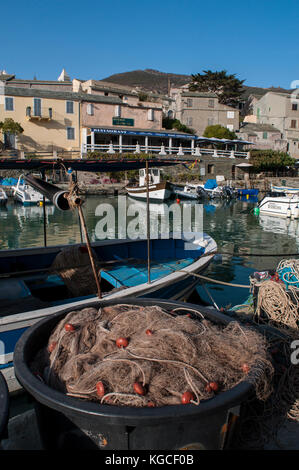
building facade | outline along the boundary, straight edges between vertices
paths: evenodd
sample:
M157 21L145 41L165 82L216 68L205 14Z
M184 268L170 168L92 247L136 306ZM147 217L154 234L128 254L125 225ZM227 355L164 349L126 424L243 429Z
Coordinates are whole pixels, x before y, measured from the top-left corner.
M298 101L296 101L291 93L282 93L268 92L259 100L254 104L253 111L254 116L256 116L256 122L262 124L267 124L273 126L281 132L281 139L287 141L287 147L286 149L291 156L295 158L299 158L299 106Z
M238 135L241 139L249 141L253 143L255 149L271 149L279 151L286 151L288 142L282 138L282 134L280 130L269 124L263 124L251 122L243 122L238 133Z
M46 90L8 86L0 82L0 121L10 118L19 123L23 127L24 132L18 136L8 135L4 135L4 142L6 147L28 152L63 150L80 150L80 103L76 95L70 92Z
M220 125L227 128L232 131L235 131L239 129L239 110L220 103L216 94L200 92L189 92L186 85L178 89L170 89L170 97L175 100L174 110L175 116L178 119L184 124L195 131L198 136L202 136L207 126L214 125Z

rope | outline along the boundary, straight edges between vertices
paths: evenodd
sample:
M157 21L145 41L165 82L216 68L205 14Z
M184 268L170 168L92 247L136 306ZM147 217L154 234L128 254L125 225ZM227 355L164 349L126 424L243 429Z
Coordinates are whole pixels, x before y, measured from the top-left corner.
M251 286L249 285L243 285L239 284L229 283L222 281L217 280L212 278L194 273L191 273L187 271L183 270L174 270L174 272L182 272L187 274L191 276L194 276L207 281L211 283L219 284L231 287L235 287L242 288L250 289Z
M290 296L282 283L267 280L262 282L259 288L257 306L255 314L256 314L258 318L261 318L263 312L265 312L269 319L277 324L284 325L293 328L294 330L298 330L298 324L297 326L298 316L299 298L295 289L291 285L289 289L292 294L293 300Z

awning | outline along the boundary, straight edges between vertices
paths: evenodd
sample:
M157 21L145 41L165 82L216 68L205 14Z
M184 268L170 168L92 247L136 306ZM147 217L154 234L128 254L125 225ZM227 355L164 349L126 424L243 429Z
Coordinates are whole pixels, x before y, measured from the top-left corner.
M237 164L236 167L245 168L253 167L253 165L245 162L243 163Z
M110 134L117 135L146 136L150 137L171 138L185 139L192 140L196 140L197 136L190 134L179 133L175 132L163 131L157 131L135 130L129 130L121 128L110 128L91 128L91 132L112 135Z

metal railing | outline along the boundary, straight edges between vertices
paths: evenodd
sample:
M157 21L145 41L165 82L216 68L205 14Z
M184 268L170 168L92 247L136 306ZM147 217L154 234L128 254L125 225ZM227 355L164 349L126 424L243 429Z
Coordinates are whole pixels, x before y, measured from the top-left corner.
M53 119L53 108L49 107L49 108L46 107L36 108L29 106L26 109L26 118L29 120L41 120L46 119L44 120L49 120Z
M95 152L112 154L117 153L131 153L135 154L146 153L154 153L160 155L160 156L175 155L181 156L186 155L199 156L204 155L211 156L216 158L220 157L233 158L249 158L249 152L245 151L226 150L218 149L212 149L196 147L184 147L154 146L148 146L136 144L137 145L122 145L109 143L111 144L82 144L81 152L83 157L89 152Z

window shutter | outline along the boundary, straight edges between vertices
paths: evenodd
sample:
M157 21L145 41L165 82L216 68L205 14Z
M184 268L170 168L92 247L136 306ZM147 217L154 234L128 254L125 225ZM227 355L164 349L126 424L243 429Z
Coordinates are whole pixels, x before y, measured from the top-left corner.
M116 105L115 108L115 117L121 117L121 107L120 105Z
M154 119L154 111L153 109L149 109L148 112L148 120L153 121Z
M93 115L94 113L94 107L93 103L89 103L87 106L87 114L89 115Z

